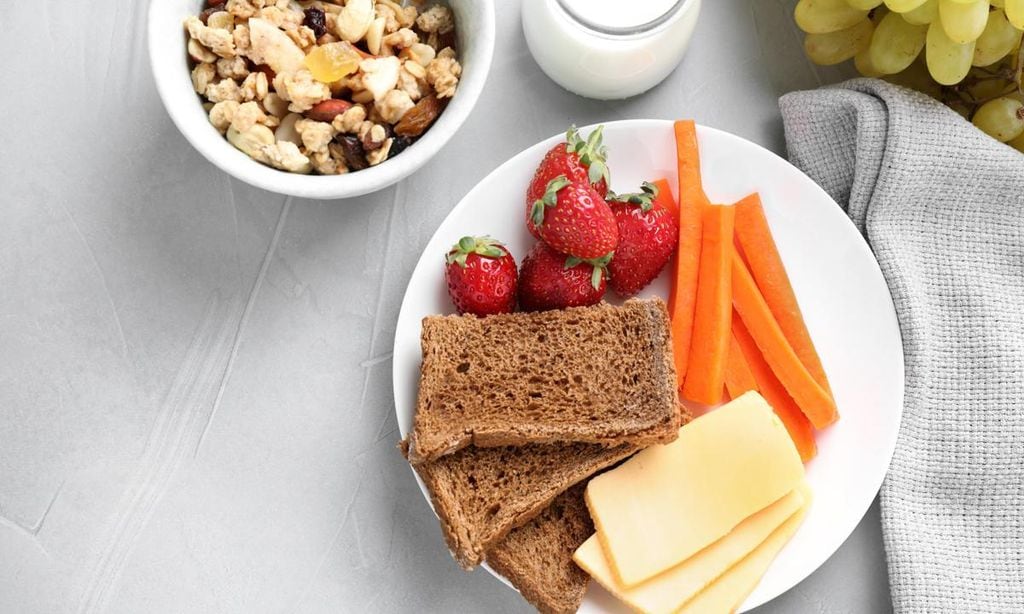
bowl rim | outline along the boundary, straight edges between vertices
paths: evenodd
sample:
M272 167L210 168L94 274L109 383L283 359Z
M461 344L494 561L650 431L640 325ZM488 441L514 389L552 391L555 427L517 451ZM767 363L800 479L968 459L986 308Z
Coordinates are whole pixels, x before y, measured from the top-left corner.
M420 168L436 154L460 128L476 106L489 74L494 52L496 20L493 0L471 1L474 12L479 14L479 22L472 25L472 44L463 46L470 53L460 57L463 73L455 96L430 130L399 156L380 165L356 172L333 176L305 175L281 171L255 161L235 148L209 124L199 96L194 91L189 76L184 34L181 45L166 45L171 23L177 31L181 24L171 17L177 14L180 3L163 0L150 0L147 17L148 50L151 70L161 102L178 130L203 157L229 175L258 188L295 197L319 199L343 199L362 195L385 188L405 178ZM195 106L178 104L189 97L195 98ZM197 121L200 114L204 121Z

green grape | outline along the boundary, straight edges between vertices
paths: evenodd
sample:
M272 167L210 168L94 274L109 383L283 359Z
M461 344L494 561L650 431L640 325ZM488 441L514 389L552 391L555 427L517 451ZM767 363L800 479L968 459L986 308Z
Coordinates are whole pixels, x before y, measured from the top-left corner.
M894 12L899 13L904 13L915 9L925 2L925 0L885 0L885 5Z
M883 77L886 81L918 91L936 99L941 99L942 87L936 83L929 73L927 66L922 58L914 62L905 70L899 73L892 75L887 75Z
M881 5L883 0L846 0L847 4L853 8L860 10L871 10Z
M990 4L994 7L999 8L1003 8L1005 4L1005 0L990 0Z
M1005 0L1005 12L1008 19L1016 28L1024 30L1024 0Z
M902 14L904 19L909 23L916 25L927 25L939 17L939 0L926 0L926 2L918 7L912 10Z
M847 4L846 0L799 0L796 6L794 15L798 27L807 33L817 34L837 31L853 26L865 18L869 11L856 9Z
M948 37L956 43L963 44L976 40L984 30L988 19L989 11L988 0L976 0L969 4L962 3L955 0L939 0L939 18Z
M1006 79L994 78L976 69L972 69L965 81L966 87L966 92L974 101L987 101L1007 94L1014 84Z
M1001 97L988 102L978 108L972 119L974 125L994 138L1002 142L1006 142L1016 138L1024 132L1024 105L1020 101L1005 97Z
M1024 153L1024 133L1020 134L1022 135L1008 141L1007 140L1007 144L1021 152Z
M920 53L926 42L927 26L917 26L907 23L898 13L890 13L883 18L876 28L870 43L870 60L873 67L884 74L893 74L905 70Z
M927 31L926 60L928 69L933 78L941 85L952 85L960 82L969 72L974 53L975 43L959 44L951 40L945 32L940 22L936 21L929 26Z
M989 12L987 24L981 35L977 40L972 63L975 66L988 66L997 62L1009 54L1020 43L1023 33L1012 26L1001 9Z
M854 57L854 65L859 74L865 77L881 77L883 74L872 65L870 59L870 49L867 48L857 53Z
M853 57L869 45L874 31L874 24L866 18L857 24L848 28L834 32L819 34L807 34L804 41L805 54L815 63L821 65L831 65L840 63Z

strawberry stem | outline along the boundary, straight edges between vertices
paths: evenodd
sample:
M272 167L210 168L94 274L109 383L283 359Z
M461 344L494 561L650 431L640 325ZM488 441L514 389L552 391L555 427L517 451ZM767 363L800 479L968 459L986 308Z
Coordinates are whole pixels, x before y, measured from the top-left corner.
M603 179L606 185L610 185L610 173L607 163L607 149L603 143L603 125L597 126L584 141L581 137L577 129L573 124L566 133L567 152L578 154L581 163L588 168L588 179L590 183L596 185Z
M502 258L508 253L502 244L489 236L484 235L480 237L464 236L452 247L446 256L446 263L451 264L455 263L464 268L466 267L466 260L469 254L476 254L483 257L492 258Z
M559 191L571 183L565 175L559 175L551 180L547 185L543 196L534 202L531 211L531 220L535 226L542 226L544 219L545 207L554 207L557 203L557 195Z
M646 181L642 183L640 192L633 193L617 194L609 190L607 200L614 202L618 202L640 206L643 212L647 212L652 208L654 199L658 196L659 191L656 185Z

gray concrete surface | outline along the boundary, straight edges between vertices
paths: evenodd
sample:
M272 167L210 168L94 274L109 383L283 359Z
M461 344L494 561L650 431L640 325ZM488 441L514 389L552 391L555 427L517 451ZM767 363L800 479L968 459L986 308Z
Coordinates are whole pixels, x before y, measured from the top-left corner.
M511 155L568 125L626 118L689 116L784 152L777 96L839 79L841 71L814 69L801 55L801 37L791 23L791 0L729 0L706 3L692 49L678 71L656 89L631 101L604 103L583 100L561 90L541 73L524 47L517 1L498 1L498 43L491 78L474 114L437 160L392 189L352 201L307 202L260 191L228 178L196 153L175 130L156 96L145 51L145 2L40 2L11 4L0 17L4 86L0 92L0 357L0 613L77 612L527 612L521 599L483 571L465 575L448 557L436 523L395 446L398 437L391 396L390 348L402 293L420 251L443 216L474 183ZM812 577L759 612L873 613L891 610L876 505L842 549Z

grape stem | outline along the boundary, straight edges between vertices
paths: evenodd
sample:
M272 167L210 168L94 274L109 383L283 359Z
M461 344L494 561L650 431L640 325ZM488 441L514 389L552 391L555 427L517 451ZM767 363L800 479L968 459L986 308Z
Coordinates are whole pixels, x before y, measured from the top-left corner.
M1024 47L1021 47L1018 51L1016 59L1016 69L1013 81L1016 83L1018 92L1024 95Z

